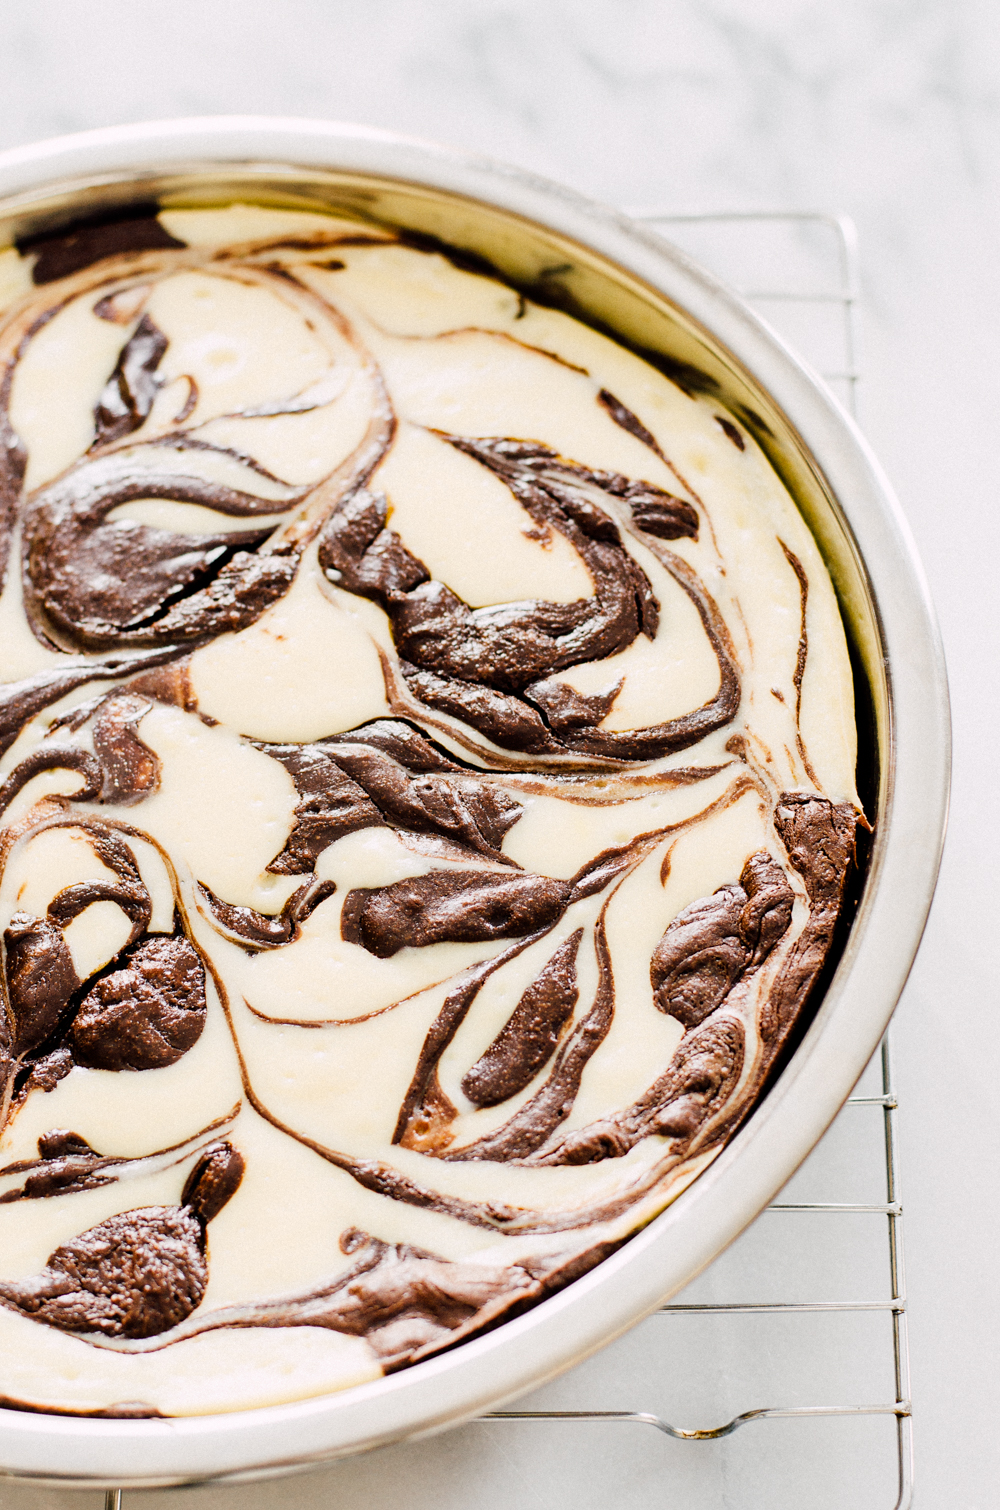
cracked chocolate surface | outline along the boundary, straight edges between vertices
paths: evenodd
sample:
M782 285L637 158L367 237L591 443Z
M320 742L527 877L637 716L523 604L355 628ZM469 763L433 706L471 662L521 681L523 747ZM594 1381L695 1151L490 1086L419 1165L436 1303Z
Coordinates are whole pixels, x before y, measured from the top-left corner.
M748 1119L813 1005L842 928L858 820L850 669L834 593L812 536L740 417L678 364L676 383L598 333L521 295L437 243L328 215L236 207L156 211L64 229L23 247L25 294L0 315L0 848L0 1343L6 1407L92 1417L208 1414L324 1394L417 1363L540 1302L593 1267L660 1211Z

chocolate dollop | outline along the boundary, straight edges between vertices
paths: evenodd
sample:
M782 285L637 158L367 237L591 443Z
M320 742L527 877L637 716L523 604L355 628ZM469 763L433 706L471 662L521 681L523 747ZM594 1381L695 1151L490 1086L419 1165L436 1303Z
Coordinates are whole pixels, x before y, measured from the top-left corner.
M344 940L359 945L380 958L388 958L404 947L423 948L440 942L479 942L503 938L516 938L553 924L563 912L570 894L570 883L538 875L441 870L378 888L355 888L344 902L341 927Z
M197 1041L203 1029L207 1010L204 966L192 945L184 937L152 936L123 953L115 963L117 967L99 978L83 998L70 1031L70 1044L76 1061L94 1068L137 1071L164 1067L178 1061Z

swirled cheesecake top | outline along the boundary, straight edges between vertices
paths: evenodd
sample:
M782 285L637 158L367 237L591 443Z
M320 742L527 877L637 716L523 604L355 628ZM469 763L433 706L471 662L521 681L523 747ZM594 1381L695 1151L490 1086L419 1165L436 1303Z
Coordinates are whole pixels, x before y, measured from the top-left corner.
M321 214L231 204L85 226L0 255L0 552L0 924L3 934L0 1352L12 1404L84 1414L198 1414L314 1396L420 1360L543 1298L612 1251L696 1177L748 1115L803 1014L835 934L859 816L852 681L843 628L823 559L795 504L737 413L564 313L538 305L460 257L382 227Z

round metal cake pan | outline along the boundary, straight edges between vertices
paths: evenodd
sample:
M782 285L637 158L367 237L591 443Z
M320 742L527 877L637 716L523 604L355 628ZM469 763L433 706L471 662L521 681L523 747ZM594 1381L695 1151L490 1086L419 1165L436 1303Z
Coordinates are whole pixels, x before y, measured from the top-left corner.
M943 656L924 578L899 506L864 439L819 380L744 303L667 242L620 214L519 170L370 128L290 119L225 117L159 122L62 138L0 155L0 245L141 202L193 206L245 199L278 206L325 207L436 237L491 262L511 282L557 301L636 348L697 368L754 433L784 478L820 544L835 583L873 728L861 748L875 834L856 916L822 1002L774 1088L712 1165L654 1221L585 1277L499 1329L376 1383L292 1404L232 1414L159 1420L97 1420L0 1410L0 1475L66 1487L153 1486L278 1473L443 1428L495 1407L585 1358L675 1294L728 1245L782 1187L829 1125L877 1046L910 970L932 898L946 817L949 769L949 713Z

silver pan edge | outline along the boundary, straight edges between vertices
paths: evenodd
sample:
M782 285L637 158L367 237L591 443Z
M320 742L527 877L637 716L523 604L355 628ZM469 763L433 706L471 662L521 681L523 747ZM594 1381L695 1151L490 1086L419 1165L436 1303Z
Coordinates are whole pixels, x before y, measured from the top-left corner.
M209 117L99 130L0 154L0 242L134 202L219 203L235 195L277 205L325 206L430 234L484 256L516 283L557 282L579 312L631 342L698 367L718 381L720 399L739 408L791 490L824 552L874 708L878 793L873 847L855 920L820 1007L773 1090L717 1159L672 1205L598 1268L519 1318L446 1354L373 1384L288 1405L217 1416L130 1421L80 1419L0 1410L0 1477L66 1488L141 1487L256 1478L306 1469L342 1455L435 1432L503 1404L586 1358L670 1298L731 1243L783 1186L831 1123L877 1046L907 979L933 896L947 814L950 759L949 705L942 647L924 576L902 511L864 438L821 382L742 301L670 244L622 215L521 170L400 136L347 124L264 117Z

